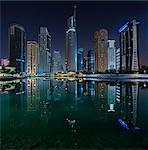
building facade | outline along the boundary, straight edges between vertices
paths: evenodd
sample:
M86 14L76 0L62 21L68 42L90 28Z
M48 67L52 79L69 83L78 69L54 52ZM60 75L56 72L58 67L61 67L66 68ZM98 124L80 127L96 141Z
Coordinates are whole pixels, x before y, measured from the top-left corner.
M16 71L19 72L25 72L26 70L26 36L24 28L20 25L16 24L11 24L9 28L8 35L8 47L10 51L10 66L15 67L16 67Z
M67 23L66 38L66 58L65 63L67 72L73 71L77 71L77 38L76 23L76 6L74 6L74 12L73 16L69 17Z
M116 51L115 44L115 40L108 40L108 71L115 71L116 69Z
M51 61L52 63L51 56L52 52L51 51L51 36L48 31L47 27L40 27L39 42L39 68L38 73L41 74L46 73L50 73L51 71L51 64L52 66Z
M94 34L94 59L95 63L94 64L95 68L95 72L106 72L106 71L108 68L108 42L107 44L108 40L108 33L106 29L101 29L97 30Z
M83 70L84 72L88 72L88 55L86 55L85 57L84 55L83 62Z
M53 52L52 65L53 63L52 70L53 73L59 72L62 72L63 71L62 60L61 55L59 50L54 50Z
M118 30L120 35L120 63L120 72L126 73L137 72L139 71L139 59L138 42L138 32L139 22L136 21L136 20L132 20L134 21L128 22Z
M119 73L120 69L120 48L116 49L116 72Z
M3 66L9 66L10 62L11 61L7 58L2 58L1 60L1 64L0 65Z
M83 67L84 63L83 64L84 53L84 49L83 48L79 48L78 50L77 57L77 70L79 71L83 71Z
M39 54L38 49L38 45L36 41L27 41L27 73L30 74L37 74L38 68L38 62L39 64L38 60L38 56Z
M88 50L88 71L89 73L93 73L94 71L94 51L95 50L92 49Z

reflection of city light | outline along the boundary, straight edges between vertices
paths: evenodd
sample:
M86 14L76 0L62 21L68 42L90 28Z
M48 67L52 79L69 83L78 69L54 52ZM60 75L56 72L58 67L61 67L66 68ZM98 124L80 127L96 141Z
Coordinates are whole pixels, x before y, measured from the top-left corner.
M114 104L110 104L110 109L106 111L111 112L115 112L114 108Z
M123 121L120 119L118 119L118 121L122 126L128 130L129 130L129 128L127 124Z
M144 87L146 87L146 83L144 83Z

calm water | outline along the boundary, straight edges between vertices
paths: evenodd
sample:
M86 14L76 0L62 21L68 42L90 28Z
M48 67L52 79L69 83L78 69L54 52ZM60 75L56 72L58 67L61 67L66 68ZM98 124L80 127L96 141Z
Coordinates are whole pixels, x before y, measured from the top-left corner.
M7 83L3 82L0 89L1 123L1 149L50 149L54 148L56 149L60 148L75 149L83 148L96 149L102 149L106 148L113 149L124 149L128 148L135 149L148 149L148 82L143 82L134 81L130 82L120 81L108 82L89 80L85 80L79 79L75 80L61 79L29 78L16 83Z

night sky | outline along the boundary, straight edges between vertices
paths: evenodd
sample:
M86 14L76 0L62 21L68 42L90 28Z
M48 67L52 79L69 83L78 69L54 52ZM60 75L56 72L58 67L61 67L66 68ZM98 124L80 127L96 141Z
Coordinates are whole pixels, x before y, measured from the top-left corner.
M67 22L67 18L73 14L73 7L76 3L77 7L77 25L78 43L78 47L82 47L86 50L93 49L93 35L94 31L98 28L106 28L109 33L109 39L116 39L116 46L119 47L119 38L118 29L128 21L134 19L140 22L139 39L140 64L141 65L148 65L148 2L103 2L69 2L68 1L62 2L51 2L47 1L41 2L40 1L36 2L30 2L28 1L24 2L15 1L11 2L1 2L1 38L0 36L1 42L0 57L9 57L8 42L8 28L11 23L17 23L24 26L27 36L27 40L38 40L39 26L47 26L50 33L52 37L52 50L60 50L64 59L65 45L65 34Z

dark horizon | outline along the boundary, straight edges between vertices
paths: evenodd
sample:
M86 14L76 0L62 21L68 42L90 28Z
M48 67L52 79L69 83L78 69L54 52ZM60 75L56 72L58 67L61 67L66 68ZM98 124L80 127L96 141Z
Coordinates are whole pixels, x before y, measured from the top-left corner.
M52 50L60 50L64 61L65 43L65 35L68 17L72 15L73 11L73 6L77 4L77 24L78 44L78 48L82 47L86 50L93 49L93 34L97 28L104 28L108 30L109 34L109 39L115 39L117 48L119 47L119 38L118 29L128 21L135 19L140 22L139 33L139 45L140 61L140 65L148 65L148 58L147 60L148 52L148 46L147 42L148 36L148 2L127 2L129 1L121 2L106 2L108 1L102 2L97 1L89 2L88 1L82 2L77 2L79 1L74 2L66 1L60 2L54 1L56 2L44 1L45 2L37 1L38 2L33 1L29 2L30 1L20 2L21 1L10 2L2 1L1 4L1 37L2 41L1 50L1 58L9 57L8 42L8 28L12 23L16 23L22 25L25 29L27 37L27 40L34 40L38 41L39 26L47 26L50 33L52 37Z

